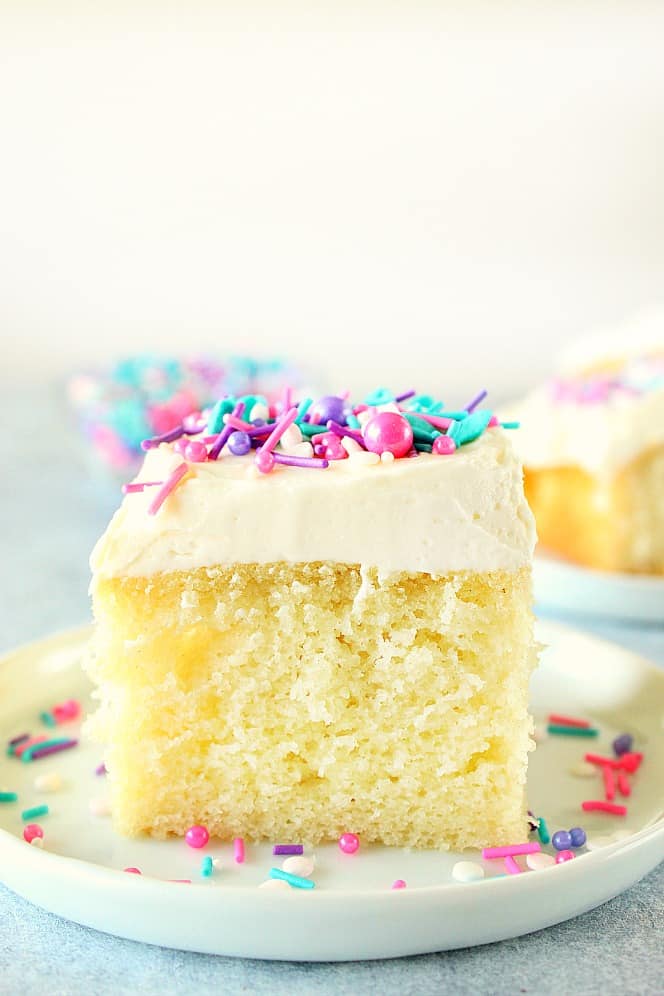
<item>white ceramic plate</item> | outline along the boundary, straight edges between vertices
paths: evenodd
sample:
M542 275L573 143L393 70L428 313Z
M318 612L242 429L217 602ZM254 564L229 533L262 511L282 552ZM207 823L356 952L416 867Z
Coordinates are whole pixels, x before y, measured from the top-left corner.
M664 625L664 577L601 571L576 565L538 549L534 565L534 589L536 603L543 608L569 614L591 616L615 622L619 620L642 622Z
M211 880L199 877L202 852L189 849L183 841L124 840L113 833L108 819L90 816L89 799L104 796L104 779L93 774L100 755L91 744L29 764L1 755L0 787L19 791L19 802L0 804L0 879L15 892L61 916L119 936L170 947L239 956L296 960L340 960L390 957L481 944L537 930L593 908L636 882L664 857L661 774L664 757L664 673L620 648L547 624L538 635L550 645L532 682L532 704L537 719L554 710L588 717L601 726L601 739L592 746L605 751L616 732L631 731L647 757L634 781L627 819L580 812L581 799L602 797L598 778L574 778L568 771L591 742L551 737L541 742L532 759L529 774L529 801L534 811L546 817L551 830L584 825L591 840L601 834L603 846L579 853L573 861L540 871L500 878L501 862L483 862L487 879L466 885L454 882L450 871L460 855L365 846L354 856L343 855L334 844L316 848L315 891L270 891L257 888L277 861L268 845L248 846L246 864L235 865L230 844L212 843L205 852L221 859ZM73 695L89 703L89 684L80 671L80 656L88 630L80 630L19 649L0 662L0 737L4 740L27 730L39 730L38 713ZM44 851L23 842L21 809L39 802L48 802L51 812L40 820L46 834ZM66 780L61 792L45 795L34 790L34 777L56 771ZM127 865L142 868L142 877L122 872ZM398 877L408 883L404 890L391 890ZM462 857L482 862L478 854L466 852ZM191 878L191 886L165 880Z

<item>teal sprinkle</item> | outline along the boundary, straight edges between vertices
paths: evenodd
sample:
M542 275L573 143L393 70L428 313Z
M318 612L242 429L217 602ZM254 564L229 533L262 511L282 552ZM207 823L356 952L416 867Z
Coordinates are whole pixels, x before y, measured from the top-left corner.
M48 815L49 811L49 806L45 804L35 806L24 810L21 815L22 820L26 822L45 815Z
M470 413L464 410L458 411L446 410L442 410L436 413L440 417L449 418L456 421L460 421L468 418Z
M34 753L46 748L68 742L70 738L66 737L59 737L53 739L42 741L33 745L25 750L21 755L21 760L25 763L30 762Z
M285 881L296 888L305 889L312 889L315 887L315 883L309 879L292 874L281 870L277 868L270 868L270 878L275 879L279 879Z
M53 728L57 726L56 720L53 715L49 711L45 711L40 714L40 719L47 727Z
M297 420L301 419L306 415L313 402L313 398L308 397L301 400L298 406Z
M351 429L361 430L361 424L357 416L352 413L348 413L346 417L347 424Z
M442 405L441 401L436 402L434 398L428 395L417 395L405 402L407 409L412 412L421 412L429 414L435 414L434 409Z
M209 878L213 872L213 859L210 855L203 857L201 865L201 876L205 878Z
M223 416L232 412L235 405L235 399L230 397L218 400L211 410L208 420L207 427L207 435L213 435L221 432L224 427Z
M5 792L0 792L0 803L7 803L14 802L18 800L18 793L10 791Z
M425 442L414 441L414 447L417 452L421 452L432 453L432 444Z
M454 422L448 431L448 435L452 438L458 447L469 443L480 437L486 429L492 416L492 411L481 409L467 415L462 421Z
M436 436L442 434L436 430L425 420L421 419L414 415L404 412L404 416L411 426L413 431L414 439L422 441L432 441Z
M500 425L505 429L516 429L520 428L521 423L518 421L509 421L505 422L501 422Z
M364 403L369 406L378 406L394 402L394 394L385 388L378 388L373 391L364 399Z
M327 430L325 425L313 425L309 423L302 423L298 425L300 430L304 436L309 437L326 432Z
M540 842L545 845L549 844L551 839L549 831L546 822L543 817L538 817L539 823L537 831Z
M574 727L565 725L547 724L547 731L549 734L575 737L590 738L597 737L599 733L598 729L585 727Z

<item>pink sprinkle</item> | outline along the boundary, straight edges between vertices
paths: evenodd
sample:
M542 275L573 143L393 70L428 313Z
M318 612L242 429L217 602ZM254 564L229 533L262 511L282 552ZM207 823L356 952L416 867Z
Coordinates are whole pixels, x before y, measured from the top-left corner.
M135 482L122 485L122 493L126 494L139 493L143 492L145 488L150 487L160 486L165 482L159 481L152 481L148 482Z
M562 850L557 853L555 858L556 864L564 863L575 858L574 853L570 850Z
M272 452L284 433L295 421L298 415L298 407L291 407L277 422L273 427L271 432L261 448L258 452Z
M585 761L598 765L605 765L616 769L622 767L622 759L617 760L611 757L606 757L587 752L584 756Z
M58 723L62 723L73 720L78 719L81 713L81 705L79 701L75 699L69 699L64 702L54 706L52 711L54 717Z
M43 829L39 824L33 823L25 826L23 832L24 839L31 844L36 838L43 839L44 835Z
M626 797L631 795L631 788L627 774L621 770L618 773L617 780L618 790L620 794Z
M435 416L422 412L416 413L416 417L425 421L437 428L445 430L449 429L455 422L455 420L444 416Z
M134 867L126 867L123 872L140 875L142 874L140 870L138 868Z
M232 413L225 416L224 421L226 426L231 426L233 429L246 432L250 435L266 435L272 431L273 426L267 423L262 426L257 426L240 418L235 416Z
M556 725L564 725L579 728L590 728L591 724L589 721L585 720L558 714L550 714L548 718L548 723Z
M521 869L512 855L507 855L504 860L505 868L509 874L521 874Z
M613 771L611 767L607 765L602 766L603 781L604 783L605 797L607 801L612 801L615 796L615 783Z
M503 858L519 855L535 853L540 851L542 846L537 842L528 842L524 843L483 849L482 856L484 859Z
M403 889L407 887L407 883L402 879L398 879L392 884L391 888L394 890L398 890Z
M327 430L333 433L340 438L347 437L351 438L365 449L366 447L362 433L356 430L353 430L332 420L328 420L326 424Z
M216 460L233 432L233 427L226 423L223 430L219 434L216 441L208 453L208 459L213 461ZM244 413L245 403L239 400L236 404L231 414L235 417L240 418Z
M188 472L189 469L187 463L181 463L168 477L155 496L148 507L147 511L149 515L154 515L158 512L166 498L174 491Z
M23 741L17 746L15 747L13 752L15 757L21 757L25 750L33 746L46 741L49 737L46 735L39 735Z
M245 860L245 848L244 839L240 837L234 839L234 856L236 863L242 864Z
M587 812L598 811L605 812L610 814L623 816L627 814L627 809L625 805L614 804L601 800L588 800L581 803L582 809Z
M170 880L166 880L174 883L187 884L191 884L191 880L189 879L174 879Z

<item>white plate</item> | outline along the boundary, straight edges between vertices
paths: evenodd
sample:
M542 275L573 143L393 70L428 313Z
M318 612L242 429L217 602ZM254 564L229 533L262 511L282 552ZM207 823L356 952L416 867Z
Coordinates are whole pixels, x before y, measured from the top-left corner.
M551 644L532 682L532 702L536 718L555 710L587 715L602 727L600 742L549 737L540 744L531 761L528 793L532 809L546 817L551 830L583 824L591 838L631 828L629 836L579 854L572 862L539 871L463 884L452 881L451 868L461 855L366 847L350 858L333 845L316 848L315 891L274 891L257 889L276 861L267 845L247 847L247 863L235 866L230 845L215 843L205 852L221 858L221 866L208 881L199 877L201 855L181 841L124 840L113 833L108 819L90 816L89 800L104 794L104 779L93 774L100 757L92 744L29 764L1 755L0 786L19 791L19 803L0 805L0 877L14 892L59 915L112 934L169 947L238 956L296 960L340 960L388 957L481 944L537 930L595 907L636 882L664 857L661 774L664 757L664 674L623 649L547 624L539 638ZM20 732L39 729L38 713L73 695L88 702L89 686L79 667L80 655L88 631L78 630L18 650L0 662L0 736L6 740ZM575 779L568 770L590 744L606 752L611 738L621 731L632 731L647 757L635 779L627 821L600 814L584 815L579 808L583 798L602 798L598 779ZM44 800L52 811L41 820L45 833L44 851L22 841L21 809ZM33 789L35 775L57 770L66 779L63 791L44 796ZM501 862L483 862L488 876L499 876ZM122 872L127 865L142 868L142 877ZM409 884L399 892L390 888L397 877ZM191 886L164 880L190 878Z
M601 571L573 564L547 552L537 549L534 565L534 590L536 603L543 608L571 614L592 616L615 622L619 620L644 622L664 625L664 577L656 576Z

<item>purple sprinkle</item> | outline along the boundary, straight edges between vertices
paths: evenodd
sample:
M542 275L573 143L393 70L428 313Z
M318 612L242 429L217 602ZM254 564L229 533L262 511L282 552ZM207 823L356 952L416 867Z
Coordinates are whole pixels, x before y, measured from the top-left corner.
M486 398L488 393L487 390L482 390L469 404L465 406L465 410L470 413Z
M31 734L25 733L15 737L8 741L8 747L15 747L27 740L30 739Z
M206 428L207 422L193 415L187 415L183 420L182 426L184 434L191 435L196 435L202 432Z
M302 855L304 849L302 844L278 844L273 846L273 855Z
M226 425L220 433L216 442L210 450L208 454L208 460L216 460L231 434L236 430L230 425ZM245 403L240 401L236 403L232 413L235 417L239 418L243 415L245 407Z
M184 435L184 430L181 425L161 435L146 439L141 442L141 448L145 451L158 447L162 443L172 442Z
M351 429L341 425L333 420L329 420L326 424L326 428L340 438L349 437L366 449L363 436L359 431Z
M100 776L107 774L107 770L105 762L101 762L95 770L95 775Z
M69 749L78 745L78 739L73 739L39 749L33 751L30 756L30 760L34 761L58 752Z
M415 396L416 394L416 390L412 389L407 391L402 394L395 397L395 401L397 404L407 400Z
M292 466L316 469L324 469L328 468L329 464L328 460L309 457L301 457L277 453L273 453L275 462L280 464Z

